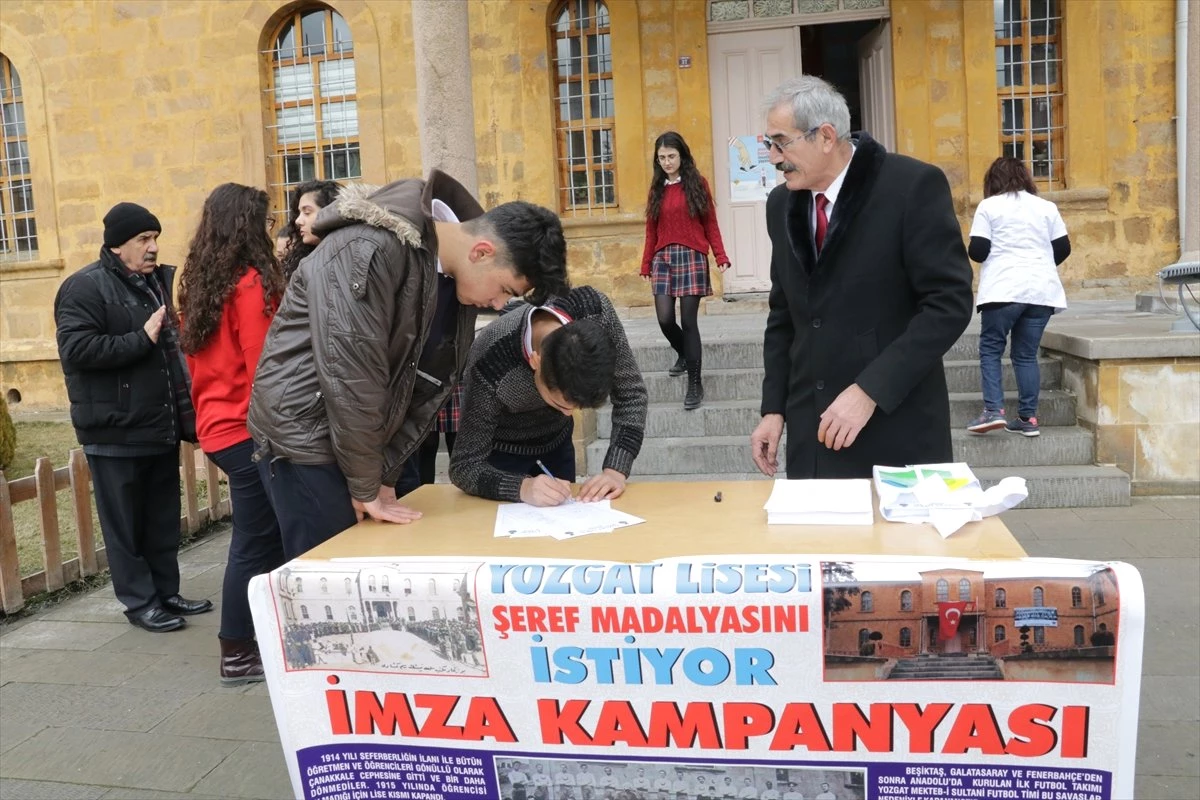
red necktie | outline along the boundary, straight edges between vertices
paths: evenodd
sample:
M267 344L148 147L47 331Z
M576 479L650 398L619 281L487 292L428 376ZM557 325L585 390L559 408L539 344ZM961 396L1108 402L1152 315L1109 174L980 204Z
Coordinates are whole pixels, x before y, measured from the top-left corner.
M828 226L828 221L825 209L829 202L827 197L822 193L817 193L815 197L816 219L815 236L814 236L817 252L821 251L827 230Z

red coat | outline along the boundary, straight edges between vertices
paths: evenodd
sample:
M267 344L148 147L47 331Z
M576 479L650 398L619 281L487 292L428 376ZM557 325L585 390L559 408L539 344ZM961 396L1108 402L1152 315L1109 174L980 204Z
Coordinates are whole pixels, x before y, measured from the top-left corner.
M265 315L263 293L258 271L252 268L246 271L225 303L219 325L202 350L186 358L192 377L192 399L196 410L198 440L204 452L213 453L249 439L246 421L252 384L262 348L274 309Z
M730 263L724 249L717 221L715 204L705 180L704 187L708 200L708 210L700 219L690 216L682 181L665 186L658 219L647 219L645 243L640 275L651 275L651 264L654 254L670 244L679 244L707 255L711 247L718 265L725 265Z

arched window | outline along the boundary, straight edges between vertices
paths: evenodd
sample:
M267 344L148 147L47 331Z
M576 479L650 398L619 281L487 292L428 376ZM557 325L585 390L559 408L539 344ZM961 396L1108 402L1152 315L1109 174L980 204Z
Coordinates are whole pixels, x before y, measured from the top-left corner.
M301 605L300 610L302 619L310 619L309 613L306 605Z
M1071 599L1073 608L1077 608L1082 607L1083 603L1082 598L1082 591L1080 587L1076 586L1071 588Z
M348 594L352 594L352 581L350 578L346 578L344 581L345 592Z
M334 618L333 612L331 606L327 605L324 608L326 620L332 621Z
M389 583L389 577L386 575L381 575L381 590L386 593L390 592Z
M912 611L912 593L908 589L901 592L900 603L900 607L902 611Z
M320 589L322 593L329 593L328 583L328 579L323 576L320 580Z
M969 579L963 578L958 582L958 600L963 601L970 600L971 596L971 584Z
M318 5L299 8L281 21L266 52L270 114L267 133L268 182L277 216L286 216L290 187L308 180L347 180L361 177L359 142L356 66L350 28L338 12Z
M406 610L406 613L408 621L412 622L416 620L415 611L414 607L409 606Z
M998 643L1006 640L1006 630L1004 625L997 625L994 629L994 641Z
M994 595L994 604L996 608L1006 608L1007 603L1006 596L1006 590L1002 588L996 588Z
M440 611L436 606L432 610L432 620L441 620L441 615Z
M860 610L864 612L873 612L873 596L871 592L867 591L863 591L860 595Z
M296 593L303 593L303 579L300 577L295 577L295 589Z
M861 628L858 633L858 640L860 648L861 647L869 642L869 630L866 628Z
M428 591L430 595L437 595L437 585L436 580L431 578L428 583Z
M555 121L561 211L588 214L592 209L617 206L615 159L615 112L612 50L609 13L605 0L566 0L551 15L550 31L553 49Z
M411 579L404 579L403 584L403 591L405 595L412 595L412 583Z
M949 599L949 583L944 579L939 579L936 584L936 597L938 602L947 602Z
M906 648L911 647L912 639L911 629L907 627L900 628L899 637L899 645Z
M1105 595L1103 586L1098 581L1093 590L1093 597L1096 605L1100 606L1106 604Z
M1033 640L1036 645L1043 645L1045 642L1045 628L1040 626L1033 628Z
M38 245L28 139L21 83L18 72L5 55L0 54L0 110L2 117L0 166L0 260L31 261L38 258Z
M1042 587L1038 586L1033 588L1032 597L1032 605L1035 607L1040 607L1044 606L1044 591Z
M368 592L376 592L376 580L374 575L368 575Z
M1108 630L1107 624L1105 623L1100 623L1098 626L1098 630L1102 632Z
M1074 640L1074 645L1078 647L1084 646L1085 642L1085 630L1082 625L1078 625L1073 628Z

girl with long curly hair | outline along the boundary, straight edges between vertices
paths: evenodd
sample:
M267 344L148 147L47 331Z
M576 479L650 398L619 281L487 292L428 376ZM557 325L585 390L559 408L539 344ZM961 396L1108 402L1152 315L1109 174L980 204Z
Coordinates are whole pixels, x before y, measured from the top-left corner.
M268 229L269 198L266 191L228 182L214 189L205 202L198 228L191 241L180 284L181 342L191 373L198 438L202 449L228 476L232 506L233 529L223 587L220 631L220 683L230 687L264 679L247 597L249 579L284 564L281 535L276 516L252 456L255 448L246 424L251 388L258 360L273 315L283 295L285 283Z
M299 265L300 261L312 252L320 242L320 238L312 232L312 225L319 211L336 200L342 187L339 183L331 181L310 181L301 184L291 191L291 197L289 205L289 223L291 234L285 253L281 260L283 276L288 280Z
M707 256L711 248L721 273L730 267L730 262L725 252L717 221L715 205L707 182L700 174L687 144L678 133L669 130L658 137L654 145L654 173L648 196L646 214L646 236L640 276L652 284L657 318L660 328L678 357L669 372L672 376L689 375L683 406L689 410L700 407L704 395L701 374L702 347L698 325L698 310L701 297L712 295ZM678 297L682 327L676 323L675 306Z

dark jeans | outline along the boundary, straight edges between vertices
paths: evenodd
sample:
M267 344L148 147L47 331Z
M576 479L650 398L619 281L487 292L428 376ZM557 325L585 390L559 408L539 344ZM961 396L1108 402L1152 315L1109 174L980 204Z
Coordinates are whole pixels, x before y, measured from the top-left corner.
M175 448L168 453L148 456L120 457L87 455L108 564L116 597L126 608L126 615L131 618L161 604L161 600L179 593L180 577L178 562L181 510L179 468L179 448Z
M345 478L336 464L308 465L296 464L285 458L262 458L257 465L263 482L266 486L278 520L285 559L291 560L303 554L357 523L357 518Z
M219 638L250 640L255 636L248 598L248 584L254 576L270 572L285 562L279 523L257 466L251 459L255 446L251 439L207 455L228 477L232 510L232 533L223 585Z
M996 411L1003 410L1003 394L1001 370L1001 361L1006 341L1011 333L1010 356L1018 387L1018 415L1023 418L1036 416L1040 382L1040 372L1037 359L1041 338L1053 311L1052 307L1020 303L994 303L981 308L980 358L982 389L985 409Z
M407 460L395 488L397 497L402 497L423 485L435 483L436 473L436 461L439 445L439 437L444 436L448 453L452 454L456 435L455 431L441 433L432 430L416 451Z
M552 450L545 453L532 455L514 455L493 450L487 460L488 464L503 471L527 476L535 476L544 474L535 461L540 460L556 479L574 482L576 476L574 447L570 431L563 442ZM573 420L571 426L573 431Z

